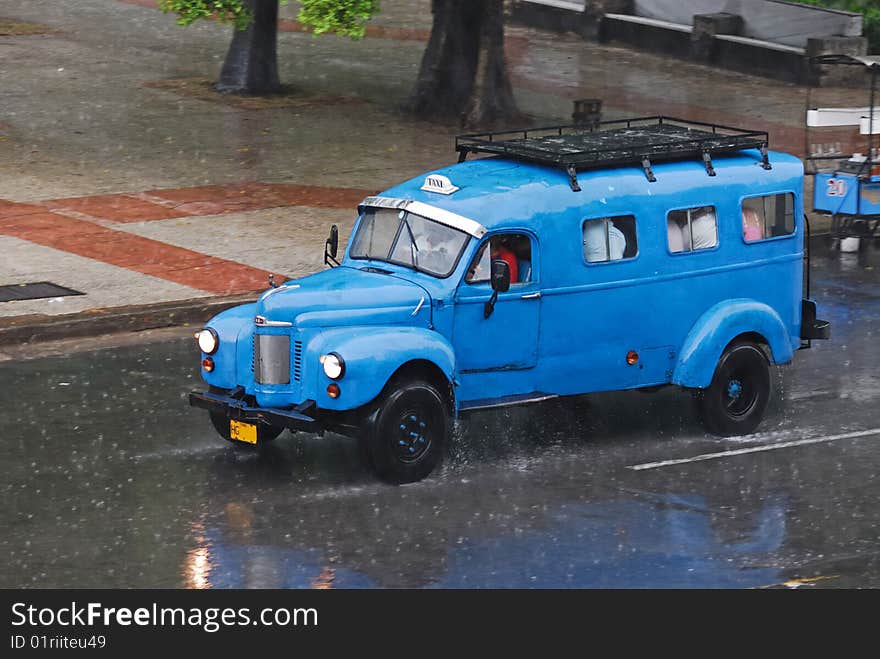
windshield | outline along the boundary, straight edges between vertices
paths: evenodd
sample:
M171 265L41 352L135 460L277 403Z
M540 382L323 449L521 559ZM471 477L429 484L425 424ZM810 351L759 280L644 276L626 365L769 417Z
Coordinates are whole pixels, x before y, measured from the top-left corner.
M365 212L353 241L349 254L353 259L374 259L402 265L438 277L447 277L452 273L469 238L466 233L404 210L368 208Z

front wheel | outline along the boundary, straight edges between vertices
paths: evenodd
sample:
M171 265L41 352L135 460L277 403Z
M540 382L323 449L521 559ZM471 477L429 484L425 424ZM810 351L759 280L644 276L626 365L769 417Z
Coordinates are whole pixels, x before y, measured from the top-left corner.
M727 348L718 363L710 386L696 394L703 422L709 431L721 437L751 434L760 423L770 397L771 379L768 359L760 347L752 343L738 343Z
M440 461L451 431L450 418L445 400L435 387L424 381L414 381L396 385L381 398L378 405L366 421L362 440L372 468L381 479L394 484L410 483L421 480L430 474Z

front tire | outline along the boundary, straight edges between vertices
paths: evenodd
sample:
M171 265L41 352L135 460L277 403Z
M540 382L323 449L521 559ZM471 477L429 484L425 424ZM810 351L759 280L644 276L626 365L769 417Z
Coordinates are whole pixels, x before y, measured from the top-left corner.
M411 381L391 387L366 421L362 440L369 455L369 461L374 471L380 479L393 484L401 484L419 481L429 475L440 462L451 431L450 417L446 401L433 385L423 381Z
M768 359L760 347L752 343L737 343L727 348L720 359L709 387L698 392L697 399L702 419L706 427L711 433L721 436L747 435L753 432L761 422L770 397L771 379Z

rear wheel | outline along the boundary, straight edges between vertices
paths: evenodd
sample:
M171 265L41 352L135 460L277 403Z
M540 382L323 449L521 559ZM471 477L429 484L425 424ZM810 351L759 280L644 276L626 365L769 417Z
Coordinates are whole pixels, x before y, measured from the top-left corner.
M230 420L226 415L214 412L209 412L211 422L218 433L221 437L235 446L244 448L245 447L254 446L247 443L232 439L230 431ZM271 426L261 423L257 423L257 445L264 444L273 441L282 433L284 429L279 427Z
M746 435L753 432L760 423L770 397L771 379L768 359L760 347L752 343L737 343L727 348L720 359L709 387L698 392L697 397L702 419L707 429L714 434L722 436Z
M381 479L394 484L410 483L421 480L431 473L440 461L451 431L451 425L446 401L433 385L423 381L411 381L394 385L383 395L374 411L366 420L362 441L369 458L369 464Z

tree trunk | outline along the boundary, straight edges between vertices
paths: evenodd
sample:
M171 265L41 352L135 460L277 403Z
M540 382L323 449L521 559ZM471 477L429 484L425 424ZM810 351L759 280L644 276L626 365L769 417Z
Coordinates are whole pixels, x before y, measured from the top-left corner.
M503 0L432 0L432 11L434 15L431 36L422 60L419 77L410 100L410 109L419 116L429 118L458 117L464 125L481 125L518 116L508 74L504 52L504 29Z
M252 15L253 20L245 30L235 29L231 43L216 87L218 91L245 94L266 94L276 92L280 89L277 61L278 0L243 0Z

